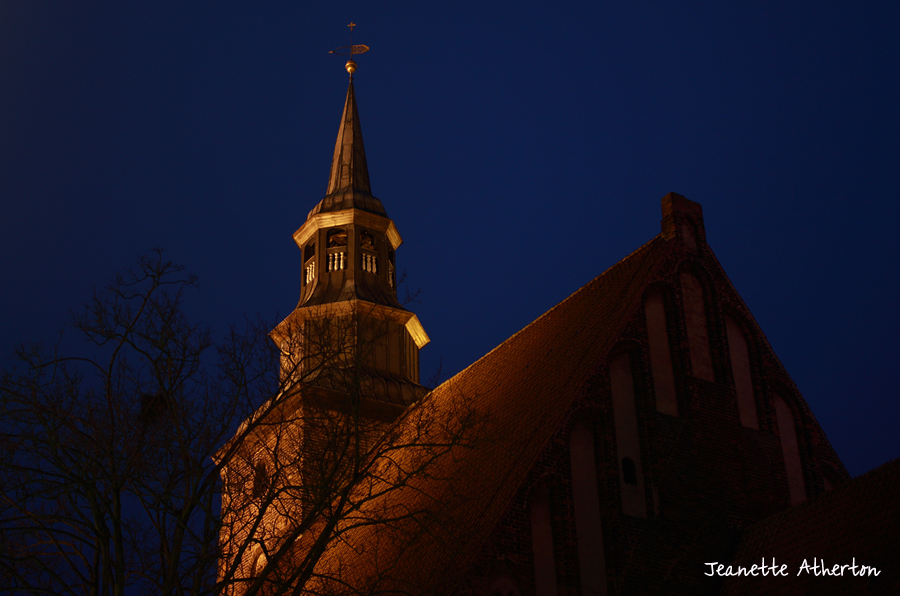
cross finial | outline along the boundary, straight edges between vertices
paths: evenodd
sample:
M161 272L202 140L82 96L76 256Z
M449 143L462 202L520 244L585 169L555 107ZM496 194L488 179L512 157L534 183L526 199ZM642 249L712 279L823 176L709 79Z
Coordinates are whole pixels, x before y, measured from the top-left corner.
M353 29L356 25L356 24L352 22L347 26L351 29L351 34L353 30Z

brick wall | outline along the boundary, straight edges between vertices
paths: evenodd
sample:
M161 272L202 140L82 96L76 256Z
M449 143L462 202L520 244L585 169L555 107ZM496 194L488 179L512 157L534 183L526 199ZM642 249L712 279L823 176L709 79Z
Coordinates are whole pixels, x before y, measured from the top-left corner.
M789 490L773 402L776 392L789 404L795 419L807 496L813 496L834 485L850 478L802 397L706 243L701 206L671 193L663 201L663 236L669 240L666 255L648 284L643 299L655 291L663 293L679 413L678 418L657 412L643 302L623 323L616 343L585 384L555 437L548 443L504 516L482 548L475 564L460 578L459 594L507 594L511 584L523 595L533 594L534 574L529 507L530 496L537 485L549 486L559 596L581 594L569 458L569 436L573 423L584 420L594 432L595 455L609 594L703 594L716 589L703 574L706 562L725 561L741 529L790 506ZM619 464L609 376L609 360L625 351L631 356L647 511L646 520L622 514ZM680 273L691 272L703 289L713 381L693 377ZM746 338L759 423L758 430L741 425L726 332L726 315L737 322Z

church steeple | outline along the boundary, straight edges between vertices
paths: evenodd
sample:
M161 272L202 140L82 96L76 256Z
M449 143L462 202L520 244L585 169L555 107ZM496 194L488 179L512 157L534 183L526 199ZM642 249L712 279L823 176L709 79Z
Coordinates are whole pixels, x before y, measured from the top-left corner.
M329 180L326 195L330 195L340 190L348 190L371 194L367 165L353 83L351 78L346 99L341 124L337 137Z
M303 322L345 320L352 319L353 332L346 335L360 344L351 349L370 385L368 392L374 399L407 405L420 397L424 389L419 385L418 352L429 340L415 314L406 310L397 300L395 252L403 241L394 223L387 215L381 203L371 192L354 86L351 78L336 142L326 195L309 214L306 221L292 236L302 252L301 294L297 309L272 333L279 343L299 351L291 356L293 362L306 362L308 342L296 341L295 335L302 332Z
M269 334L279 351L281 391L250 417L228 448L221 451L217 462L222 463L223 493L222 568L239 569L228 593L238 596L246 592L266 565L265 545L292 533L300 520L311 519L306 508L319 501L326 503L343 487L354 465L359 465L396 418L428 392L419 382L419 350L430 341L416 315L399 305L396 292L395 253L403 240L379 201L371 193L352 75L357 66L351 57L367 50L367 46L350 46L351 60L345 65L351 77L333 157L327 193L292 236L302 252L299 279L300 299L295 309ZM264 502L273 504L257 526L245 522L264 508ZM222 456L239 444L241 449L227 461ZM246 543L250 548L231 548Z

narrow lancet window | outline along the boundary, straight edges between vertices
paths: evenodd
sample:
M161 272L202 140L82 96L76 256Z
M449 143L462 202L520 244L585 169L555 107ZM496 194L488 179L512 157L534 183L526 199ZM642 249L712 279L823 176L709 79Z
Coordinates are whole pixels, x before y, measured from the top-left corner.
M535 596L557 596L557 587L551 512L549 491L546 486L540 486L535 489L532 495L531 506L531 524L535 574Z
M622 473L625 484L633 486L637 486L637 475L635 463L629 456L622 459Z
M685 247L691 252L697 253L697 244L696 239L693 228L690 224L685 223L681 225L682 232L682 236Z
M780 396L774 396L774 402L778 432L781 441L787 477L791 506L802 503L806 498L806 492L801 458L799 448L794 417L790 408Z
M759 429L757 411L753 388L747 343L744 334L736 322L732 318L726 317L726 329L736 394L741 422L743 426L754 429Z
M691 359L693 376L709 381L715 381L714 377L709 345L705 304L702 287L696 277L689 273L685 272L680 275L689 348Z
M264 495L268 487L268 482L269 478L268 469L265 463L261 462L257 462L253 467L253 477L252 494L254 498L258 498Z
M644 489L640 453L640 445L635 404L631 360L629 354L623 354L614 358L610 364L610 373L617 449L619 460L620 482L623 513L637 517L646 517L646 498Z
M573 428L570 439L570 453L576 534L582 590L584 596L602 596L606 595L606 569L600 512L600 508L594 452L594 439L592 431L583 423L579 423Z
M678 412L673 370L668 338L665 308L662 294L654 293L648 299L645 306L652 375L653 379L657 410L662 413L677 416Z

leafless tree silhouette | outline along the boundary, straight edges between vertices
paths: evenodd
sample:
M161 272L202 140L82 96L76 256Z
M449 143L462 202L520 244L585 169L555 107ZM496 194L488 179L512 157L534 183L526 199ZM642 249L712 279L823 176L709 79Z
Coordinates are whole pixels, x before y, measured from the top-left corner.
M421 387L403 404L380 398L370 365L382 337L382 323L359 304L307 319L270 340L268 322L250 321L216 341L208 327L190 322L183 310L185 293L198 282L157 250L111 280L72 322L89 347L79 356L63 356L59 347L21 346L15 354L15 363L0 379L0 589L18 593L88 595L161 594L165 595L334 593L346 590L342 567L326 564L329 554L348 532L379 526L403 527L410 537L443 523L435 507L411 506L390 497L440 469L436 464L453 450L478 444L483 424L462 397L437 411Z

